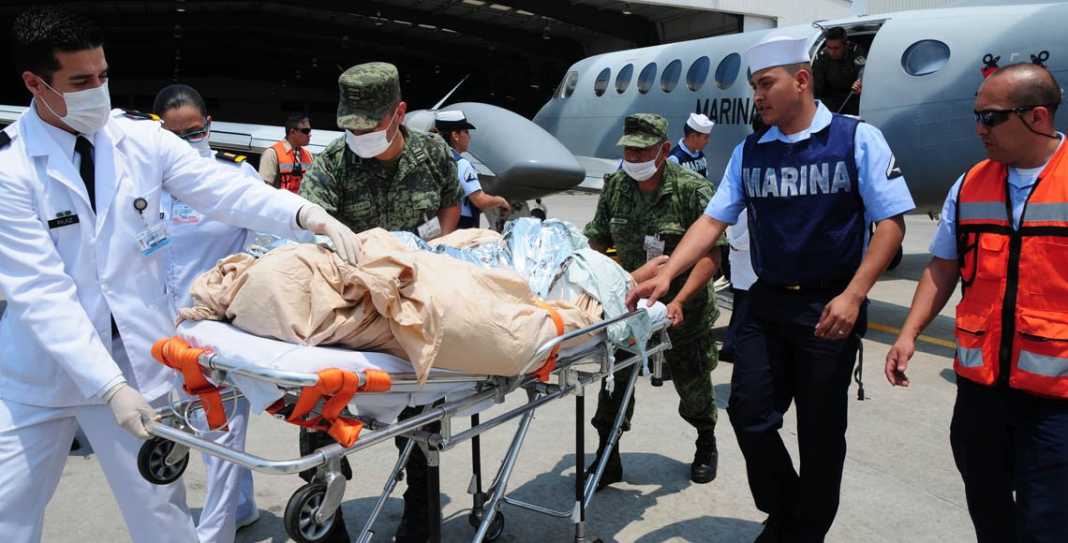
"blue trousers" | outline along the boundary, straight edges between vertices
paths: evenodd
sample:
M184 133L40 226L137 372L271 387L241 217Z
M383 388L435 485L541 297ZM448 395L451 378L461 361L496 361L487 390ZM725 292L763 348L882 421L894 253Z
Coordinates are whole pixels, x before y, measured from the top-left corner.
M1068 400L1042 398L1002 386L986 386L958 377L957 394L951 426L950 438L956 465L964 481L967 503L979 543L1008 542L1062 542L1068 540Z
M765 286L759 282L750 289L748 314L738 325L728 413L746 463L747 476L757 509L784 520L790 541L822 542L836 515L846 449L848 390L860 339L866 328L866 308L862 308L853 336L835 341L814 337L814 329L823 308L838 292L821 290L793 292ZM779 433L784 417L792 402L796 404L800 470L796 469Z

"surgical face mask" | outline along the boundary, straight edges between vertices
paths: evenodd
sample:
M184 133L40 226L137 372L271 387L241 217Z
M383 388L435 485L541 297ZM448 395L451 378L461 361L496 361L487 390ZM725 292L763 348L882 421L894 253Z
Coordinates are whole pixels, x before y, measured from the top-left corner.
M369 159L380 155L388 149L393 140L388 137L388 133L394 123L391 121L390 125L382 130L359 135L354 134L347 129L345 136L348 147L355 153L362 158Z
M198 141L189 141L189 143L198 153L202 157L210 157L213 152L209 144L209 138L204 138Z
M656 157L652 160L644 162L635 162L623 161L622 167L625 172L629 176L637 181L642 182L647 180L654 176L658 170L657 163L662 152L663 147L661 146Z
M41 100L45 107L69 127L82 134L90 134L101 128L106 124L111 112L111 104L107 81L99 87L74 92L60 93L42 79L41 82L65 101L67 113L65 116L61 116L49 106L47 101Z

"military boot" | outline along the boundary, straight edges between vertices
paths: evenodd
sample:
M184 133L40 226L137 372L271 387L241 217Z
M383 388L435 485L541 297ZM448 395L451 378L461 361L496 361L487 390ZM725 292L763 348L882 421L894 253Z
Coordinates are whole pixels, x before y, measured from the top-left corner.
M429 510L426 496L427 490L427 477L425 470L413 469L406 469L408 487L404 494L404 511L394 539L395 543L425 543L429 536Z
M619 446L618 441L612 449L601 478L598 483L597 488L597 492L613 484L622 481L622 467L621 458L619 452ZM592 477L595 471L597 459L600 458L606 447L608 440L608 433L599 431L599 444L594 463L587 468L587 477Z
M712 432L704 432L699 434L696 444L696 451L694 459L691 465L691 479L694 483L703 484L713 481L717 477L718 463L718 452L715 437Z

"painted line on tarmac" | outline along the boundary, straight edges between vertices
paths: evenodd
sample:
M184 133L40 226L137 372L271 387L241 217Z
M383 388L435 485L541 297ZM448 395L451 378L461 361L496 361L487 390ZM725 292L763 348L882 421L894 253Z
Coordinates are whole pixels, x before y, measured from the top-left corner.
M917 337L917 341L931 344L955 350L956 346L955 342L922 334ZM892 326L875 323L869 323L867 328L874 330L894 335L898 335L901 331L901 329Z

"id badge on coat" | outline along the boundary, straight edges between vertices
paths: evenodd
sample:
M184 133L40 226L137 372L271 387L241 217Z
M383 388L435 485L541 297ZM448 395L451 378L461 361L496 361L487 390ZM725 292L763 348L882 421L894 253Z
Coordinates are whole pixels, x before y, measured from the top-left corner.
M175 224L200 224L202 217L202 215L187 204L181 202L175 201L172 206L171 215L171 222Z
M166 246L170 243L167 233L165 223L159 222L146 228L137 234L137 239L139 248L143 256L150 256L160 249Z
M644 246L646 253L646 260L651 260L664 254L665 246L665 241L660 239L659 236L650 236L646 235L644 239Z
M427 241L437 238L442 234L442 231L439 219L435 217L420 225L417 230L419 237Z

